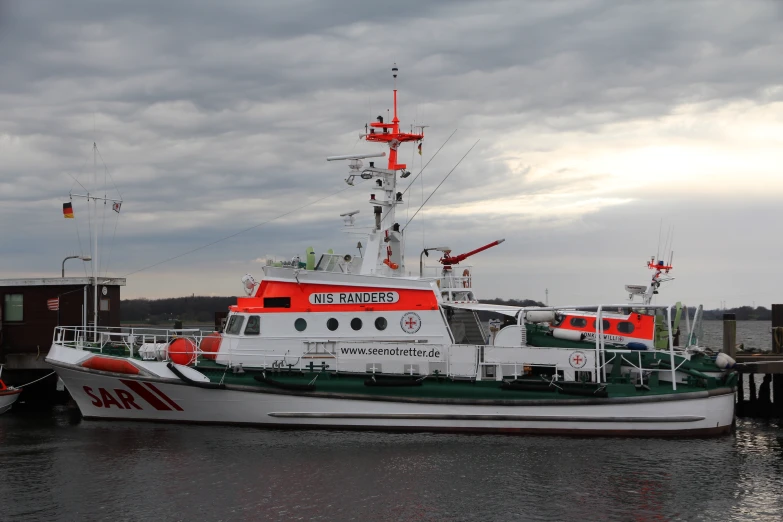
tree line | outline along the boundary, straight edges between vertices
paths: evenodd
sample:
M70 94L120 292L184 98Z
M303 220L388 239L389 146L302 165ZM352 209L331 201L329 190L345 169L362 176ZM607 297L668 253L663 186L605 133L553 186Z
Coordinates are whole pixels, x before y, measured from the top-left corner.
M236 297L232 296L228 297L191 296L187 297L156 299L127 299L121 301L120 313L122 322L146 323L155 325L169 323L179 320L185 323L214 323L215 312L227 312L229 306L236 304Z

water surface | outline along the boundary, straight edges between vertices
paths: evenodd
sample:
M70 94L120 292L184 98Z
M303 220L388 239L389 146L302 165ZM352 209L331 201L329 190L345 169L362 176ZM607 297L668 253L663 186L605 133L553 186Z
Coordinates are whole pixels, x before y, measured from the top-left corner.
M735 435L714 439L678 440L380 433L313 431L279 431L251 428L188 426L81 420L77 412L61 406L52 413L10 413L0 417L0 520L361 520L783 520L783 431L778 424L740 420Z

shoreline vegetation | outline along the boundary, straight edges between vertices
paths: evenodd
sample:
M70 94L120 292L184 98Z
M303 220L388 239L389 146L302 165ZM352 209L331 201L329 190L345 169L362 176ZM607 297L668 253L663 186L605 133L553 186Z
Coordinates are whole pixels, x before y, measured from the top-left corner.
M193 296L157 299L126 299L121 301L121 320L122 324L145 325L159 325L168 324L177 321L193 325L209 325L214 324L215 312L228 312L228 307L236 303L237 296L216 297L212 296ZM762 306L755 307L747 306L735 307L737 308L704 310L704 320L722 320L724 313L733 313L738 321L771 321L771 310ZM515 306L544 306L543 302L526 299L504 299L496 298L480 300L481 303Z

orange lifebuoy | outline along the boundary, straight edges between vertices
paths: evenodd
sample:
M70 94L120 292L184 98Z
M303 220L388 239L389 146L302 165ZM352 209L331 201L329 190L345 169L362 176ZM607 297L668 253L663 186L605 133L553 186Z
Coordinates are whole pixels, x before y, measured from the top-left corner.
M466 288L471 288L471 278L470 273L468 269L465 269L462 274L463 278L463 287Z

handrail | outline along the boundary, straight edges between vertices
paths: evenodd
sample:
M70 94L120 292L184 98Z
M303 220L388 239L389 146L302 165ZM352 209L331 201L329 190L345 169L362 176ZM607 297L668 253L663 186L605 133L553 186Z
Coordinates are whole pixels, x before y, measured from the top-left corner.
M194 340L197 366L201 355L215 355L201 350L201 341L214 333L211 329L192 328L142 327L109 327L59 326L54 329L53 342L68 347L79 349L87 348L95 352L103 353L109 344L119 348L124 347L130 351L130 356L152 357L152 352L138 353L139 344L161 344L170 342L174 338L190 338ZM621 305L599 305L589 307L596 312L594 362L583 369L589 372L591 365L595 383L607 383L607 368L611 361L618 363L625 360L630 367L641 372L671 370L672 388L677 390L677 372L687 361L687 351L675 350L671 322L673 305L645 305L646 310L666 310L667 331L668 335L669 368L642 368L642 352L635 350L612 349L615 359L607 360L607 343L603 321L607 308L615 308ZM358 339L308 339L301 354L275 353L260 346L253 347L237 342L244 337L225 337L220 352L221 363L232 369L235 364L244 363L265 368L281 364L298 369L304 369L308 366L301 356L317 354L328 354L339 363L341 359L337 344L350 344L366 342ZM515 358L506 359L500 350L496 361L479 361L482 345L435 344L406 342L400 339L383 339L376 342L387 344L408 344L431 348L437 346L445 350L443 361L447 375L466 377L474 373L478 379L480 367L490 365L513 365L515 375L519 366L551 366L556 372L561 368L560 363L550 364L537 364L522 362ZM474 350L476 361L475 370L470 370L464 365L469 352L458 353L467 348ZM520 307L520 310L563 310L563 307ZM639 360L638 365L622 355L638 353ZM678 365L675 355L683 358ZM521 313L517 319L520 324L523 320Z

